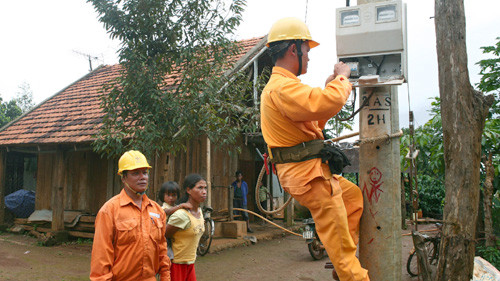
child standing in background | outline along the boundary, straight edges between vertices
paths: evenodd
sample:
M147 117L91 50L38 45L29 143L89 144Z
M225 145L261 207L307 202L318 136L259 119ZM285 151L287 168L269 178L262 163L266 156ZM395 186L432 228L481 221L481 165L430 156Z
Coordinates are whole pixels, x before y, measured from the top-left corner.
M180 196L180 188L178 184L174 181L170 181L163 183L160 189L159 194L159 200L163 203L161 207L165 212L167 216L166 220L168 224L169 216L179 209L184 209L188 210L188 209L192 208L192 204L188 202L177 205L175 205L177 201ZM173 259L173 252L171 247L172 243L171 239L167 237L167 244L168 248L167 254L170 259Z

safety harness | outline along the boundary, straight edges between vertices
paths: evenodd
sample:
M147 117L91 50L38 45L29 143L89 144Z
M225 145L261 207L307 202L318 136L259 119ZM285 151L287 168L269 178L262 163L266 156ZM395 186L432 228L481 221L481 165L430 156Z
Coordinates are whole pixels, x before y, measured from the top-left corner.
M352 164L347 157L332 141L328 140L319 139L306 142L290 147L278 147L269 149L271 163L276 164L290 163L297 162L301 162L321 157L322 163L328 163L330 170L333 174L341 174L344 167Z

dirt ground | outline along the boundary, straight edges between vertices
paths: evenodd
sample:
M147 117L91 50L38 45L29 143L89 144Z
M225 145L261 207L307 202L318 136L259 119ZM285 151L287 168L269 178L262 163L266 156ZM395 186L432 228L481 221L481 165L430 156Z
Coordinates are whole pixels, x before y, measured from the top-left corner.
M299 280L303 281L320 280L331 280L331 271L323 268L328 260L327 256L319 261L313 261L308 252L306 243L302 238L288 235L284 237L268 241L260 241L254 245L238 247L199 257L196 263L196 270L199 281L236 280ZM77 241L53 247L46 247L38 246L36 239L32 237L8 233L0 233L0 280L88 280L90 263L91 245L89 241ZM403 266L402 270L403 276L402 281L411 281L418 279L412 278L406 273L406 260L412 247L411 236L403 236L402 258ZM420 229L430 229L432 225L420 227ZM402 234L411 232L408 230L403 230Z

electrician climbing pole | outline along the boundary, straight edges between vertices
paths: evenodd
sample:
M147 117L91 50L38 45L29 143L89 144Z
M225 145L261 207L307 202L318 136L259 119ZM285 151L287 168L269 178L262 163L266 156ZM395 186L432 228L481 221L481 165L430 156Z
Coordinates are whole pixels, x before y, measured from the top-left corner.
M367 271L362 268L356 255L359 222L362 212L363 195L357 186L340 176L345 158L329 141L325 141L322 131L328 119L338 113L350 95L351 85L348 80L351 72L349 66L341 62L334 65L333 73L324 74L326 78L325 88L314 88L300 82L298 76L307 73L309 51L320 44L313 39L304 22L296 18L284 18L275 22L268 35L267 43L274 65L271 76L261 95L261 123L262 133L268 147L269 158L275 166L282 187L302 205L308 208L315 222L317 232L335 268L332 274L341 280L370 281Z
M358 0L356 6L337 9L337 57L351 67L351 80L360 93L360 100L367 102L360 112L359 120L360 126L359 174L360 184L364 199L364 209L360 229L359 256L362 266L367 269L372 280L381 280L396 281L401 280L401 213L400 146L399 138L402 134L399 128L399 116L397 86L402 84L407 76L406 57L406 24L405 19L406 7L400 0L394 1Z

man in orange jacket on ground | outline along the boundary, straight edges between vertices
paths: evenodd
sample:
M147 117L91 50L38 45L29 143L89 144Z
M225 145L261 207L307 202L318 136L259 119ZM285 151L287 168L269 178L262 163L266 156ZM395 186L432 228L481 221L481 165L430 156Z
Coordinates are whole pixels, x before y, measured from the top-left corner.
M118 173L124 186L121 192L106 202L98 212L95 223L95 231L91 259L90 281L117 280L132 280L155 281L157 273L162 281L170 281L170 260L167 255L167 245L165 236L166 226L166 214L157 203L149 199L145 193L148 187L148 178L150 166L142 152L132 150L124 153L119 160L118 167Z
M316 230L335 268L333 275L343 281L352 280L369 280L368 271L362 268L356 254L359 231L359 221L363 211L363 197L360 189L354 184L339 175L332 175L328 166L315 154L313 155L300 147L308 148L311 141L322 144L324 137L322 131L327 121L338 113L344 105L351 91L351 85L348 79L350 75L350 68L341 62L334 65L334 73L327 78L325 89L313 88L303 83L296 77L307 72L309 50L320 44L313 40L306 25L297 18L285 18L275 22L268 35L268 43L275 66L268 82L261 95L261 123L263 135L269 149L272 161L276 163L277 172L282 186L302 205L308 208L316 224Z

